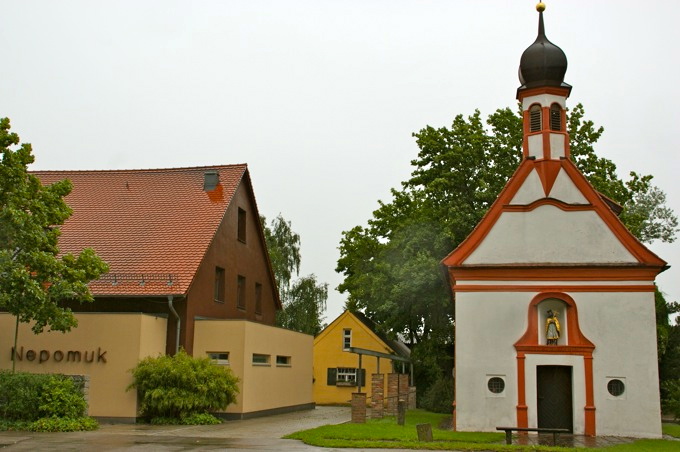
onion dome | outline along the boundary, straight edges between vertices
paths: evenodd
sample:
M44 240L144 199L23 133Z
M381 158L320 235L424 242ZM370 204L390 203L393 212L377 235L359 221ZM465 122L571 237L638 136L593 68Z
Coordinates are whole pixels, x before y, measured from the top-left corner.
M546 6L542 3L539 3L536 8L539 13L539 22L538 35L534 43L525 50L521 57L519 71L519 78L521 85L520 90L530 88L545 86L562 86L569 87L569 85L563 83L564 78L567 68L567 59L565 53L557 46L549 41L545 35L543 16L543 12Z

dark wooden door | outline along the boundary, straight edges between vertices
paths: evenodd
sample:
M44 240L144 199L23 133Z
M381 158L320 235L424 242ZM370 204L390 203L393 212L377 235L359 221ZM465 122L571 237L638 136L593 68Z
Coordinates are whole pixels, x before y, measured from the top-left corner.
M537 406L538 428L565 428L573 431L572 390L572 367L568 366L537 366Z

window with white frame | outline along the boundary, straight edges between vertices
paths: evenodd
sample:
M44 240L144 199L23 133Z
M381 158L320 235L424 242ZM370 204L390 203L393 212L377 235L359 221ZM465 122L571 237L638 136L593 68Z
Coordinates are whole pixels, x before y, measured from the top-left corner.
M336 382L352 383L356 382L357 370L356 368L349 368L337 367Z
M280 367L290 367L291 365L291 356L277 355L276 358L276 365Z
M252 364L255 365L259 365L266 366L270 365L270 355L262 354L255 354L255 352L252 356Z
M229 352L207 352L208 357L216 364L221 365L228 365L229 363Z
M343 332L343 350L348 350L351 346L351 329L344 329Z

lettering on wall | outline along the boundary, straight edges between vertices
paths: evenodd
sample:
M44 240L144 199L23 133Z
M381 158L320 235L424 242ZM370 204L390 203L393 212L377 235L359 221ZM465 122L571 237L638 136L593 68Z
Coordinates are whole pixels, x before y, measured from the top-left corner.
M11 350L11 359L16 359L16 361L23 361L36 362L40 364L50 361L57 362L65 362L106 363L106 350L102 351L100 347L95 350L78 351L70 350L65 352L61 350L50 351L45 349L37 351L32 349L25 350L23 346L16 350L13 346Z

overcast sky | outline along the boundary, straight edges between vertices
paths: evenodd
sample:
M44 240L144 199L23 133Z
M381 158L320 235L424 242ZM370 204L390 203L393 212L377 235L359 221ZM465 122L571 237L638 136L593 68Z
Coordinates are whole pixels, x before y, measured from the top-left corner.
M341 313L345 297L334 290L342 279L334 272L341 232L368 221L379 199L389 200L389 190L408 178L417 149L411 134L427 125L448 127L456 113L470 114L478 107L485 116L502 107L516 107L517 70L521 53L536 39L537 15L534 0L435 0L121 1L0 1L0 74L0 115L11 117L13 130L34 146L36 162L31 169L129 169L248 163L261 215L271 218L282 212L302 238L302 274L314 273L331 286L327 322ZM568 104L584 103L587 118L606 128L596 152L616 163L622 177L632 170L655 176L654 182L668 194L667 204L680 213L678 130L680 122L679 42L680 2L547 0L546 36L565 51L570 64L564 81L574 86ZM670 300L680 301L680 244L652 244L651 249L673 266L656 280Z

